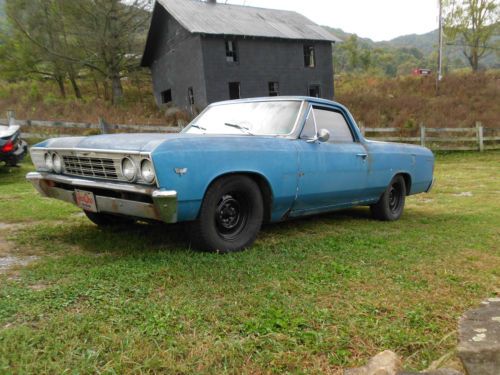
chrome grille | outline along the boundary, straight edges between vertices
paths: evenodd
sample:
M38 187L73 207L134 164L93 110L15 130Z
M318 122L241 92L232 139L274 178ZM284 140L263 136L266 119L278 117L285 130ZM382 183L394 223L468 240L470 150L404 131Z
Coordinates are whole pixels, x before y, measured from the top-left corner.
M75 156L63 155L64 171L67 174L88 177L107 179L118 180L118 175L115 160L110 158L92 157Z

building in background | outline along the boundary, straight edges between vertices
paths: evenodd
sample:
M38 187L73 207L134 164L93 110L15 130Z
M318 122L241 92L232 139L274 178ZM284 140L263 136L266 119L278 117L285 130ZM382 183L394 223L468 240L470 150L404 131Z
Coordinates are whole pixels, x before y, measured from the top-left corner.
M170 103L193 113L216 101L263 96L300 95L332 99L334 94L332 44L340 40L305 17L295 12L222 4L215 1L181 0L158 0L155 4L146 46L141 65L151 69L155 97L159 105Z

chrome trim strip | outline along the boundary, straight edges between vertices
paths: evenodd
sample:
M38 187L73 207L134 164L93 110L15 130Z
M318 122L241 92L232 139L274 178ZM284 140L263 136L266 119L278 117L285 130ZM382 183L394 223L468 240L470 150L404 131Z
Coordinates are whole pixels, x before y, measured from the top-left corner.
M147 157L151 157L151 152L134 151L128 150L108 150L98 149L76 148L67 148L45 147L31 147L30 151L31 150L38 151L36 150L51 151L57 151L80 152L84 152L104 154L121 154L124 156L131 155L135 155Z
M148 195L152 195L155 190L155 187L150 187L117 182L105 182L72 177L42 172L32 172L27 174L26 179L32 182L35 180L47 180L66 184L78 187L98 188L142 194Z

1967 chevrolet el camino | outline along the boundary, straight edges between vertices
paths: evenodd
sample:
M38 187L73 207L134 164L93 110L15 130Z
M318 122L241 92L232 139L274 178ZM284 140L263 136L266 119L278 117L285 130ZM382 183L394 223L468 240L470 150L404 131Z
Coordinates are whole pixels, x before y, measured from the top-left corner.
M364 138L348 110L338 103L309 97L281 97L277 98L261 98L217 103L209 106L179 134L122 134L50 139L31 148L31 156L37 172L29 173L26 177L43 196L59 199L79 206L90 220L100 226L129 223L138 220L154 220L166 223L189 222L192 242L199 249L224 252L238 251L253 245L263 222L273 222L357 206L369 206L375 219L390 221L399 219L402 215L406 196L430 191L433 181L434 157L428 149L419 146L371 141Z

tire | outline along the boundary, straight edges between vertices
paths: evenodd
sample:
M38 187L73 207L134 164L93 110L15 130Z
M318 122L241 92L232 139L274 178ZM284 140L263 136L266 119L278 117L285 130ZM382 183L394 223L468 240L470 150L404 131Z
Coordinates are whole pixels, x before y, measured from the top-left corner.
M133 224L135 220L128 218L109 214L101 213L96 213L87 211L83 211L89 220L95 224L100 227L104 227L121 226Z
M376 219L384 221L396 221L402 216L404 209L406 194L406 184L404 178L400 175L394 177L386 190L378 202L371 206L371 210L372 216Z
M244 250L253 244L261 228L264 215L264 206L262 194L258 185L250 177L234 175L222 178L218 180L209 187L202 204L198 219L191 224L190 231L191 240L194 247L200 250L222 253L230 253Z

